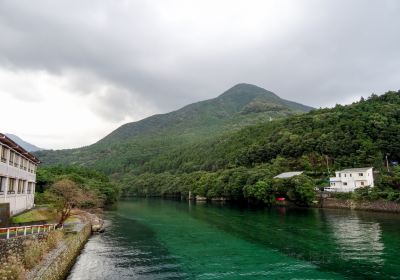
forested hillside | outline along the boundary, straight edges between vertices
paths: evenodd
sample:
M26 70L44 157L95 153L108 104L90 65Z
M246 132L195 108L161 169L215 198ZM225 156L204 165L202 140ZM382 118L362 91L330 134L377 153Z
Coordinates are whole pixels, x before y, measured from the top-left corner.
M248 84L238 84L216 98L192 104L171 113L153 116L140 121L126 124L111 133L103 139L93 145L77 149L54 151L43 151L36 153L44 165L67 164L73 164L95 168L108 174L118 175L133 170L140 172L150 160L174 150L210 139L227 132L231 132L256 123L269 121L308 111L313 108L282 99L273 93L259 87Z
M388 173L384 165L386 156L389 162L400 161L400 92L389 92L380 96L374 95L347 106L338 105L330 109L320 109L297 115L299 109L308 110L300 105L291 103L265 91L248 99L248 92L242 92L243 85L239 85L214 100L188 106L174 113L175 120L182 118L181 122L165 121L170 115L161 121L155 121L156 130L151 126L151 122L129 124L112 133L108 137L96 144L82 149L37 153L45 163L72 163L94 167L107 173L118 182L126 195L188 195L189 191L196 195L234 199L245 198L271 202L277 194L306 205L314 199L314 187L327 186L329 177L336 170L342 168L373 166L378 172L373 197L400 201L400 168L393 165ZM306 175L297 177L283 183L272 178L282 171L304 170ZM218 111L230 117L221 117L222 121L218 122L218 134L213 122L218 119ZM210 108L205 117L199 108ZM245 84L244 89L252 88ZM149 119L157 120L158 116ZM209 126L208 134L204 133ZM185 124L185 118L190 125Z
M127 193L132 193L149 195L187 193L190 189L193 193L208 197L225 197L238 199L246 197L269 201L267 192L276 193L280 184L271 184L272 177L283 171L302 170L315 179L320 186L327 185L327 179L334 169L349 167L374 166L379 172L376 191L382 191L382 197L399 201L400 177L400 168L391 166L391 172L387 173L384 165L386 154L390 162L400 161L400 92L389 92L381 96L373 95L367 99L347 106L338 105L334 108L314 110L308 113L253 126L193 145L183 146L151 159L140 169L133 170L124 175L122 183ZM313 187L306 177L300 177L291 184L286 184L285 194L290 193L294 196L302 194L311 196L299 200L311 201ZM308 184L305 191L297 188Z

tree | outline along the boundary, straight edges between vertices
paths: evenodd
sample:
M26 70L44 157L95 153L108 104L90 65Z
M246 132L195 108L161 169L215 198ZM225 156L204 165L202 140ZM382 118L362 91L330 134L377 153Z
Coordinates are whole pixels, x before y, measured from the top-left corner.
M302 205L308 205L312 203L315 199L315 189L316 185L314 180L311 178L305 175L299 175L293 177L288 180L289 189L287 193L288 197L297 204Z
M92 192L88 190L84 190L77 184L71 180L67 179L62 179L62 180L55 182L45 193L48 202L50 202L56 209L59 214L60 212L60 218L57 227L61 227L65 221L69 218L71 214L71 210L77 207L86 207L90 206L93 207L98 205L99 201L98 197Z

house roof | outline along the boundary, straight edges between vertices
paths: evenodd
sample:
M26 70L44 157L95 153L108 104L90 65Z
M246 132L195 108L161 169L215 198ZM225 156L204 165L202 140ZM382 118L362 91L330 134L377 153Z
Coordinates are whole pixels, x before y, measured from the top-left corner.
M0 134L0 143L1 143L18 152L30 160L37 164L41 163L40 162L39 159L34 156L34 155L30 153L20 146L15 142L5 135L1 133Z
M372 167L365 167L361 168L354 168L344 169L336 172L364 172L369 171L367 170L374 168Z
M303 171L295 171L291 172L285 172L278 175L273 178L280 178L284 179L287 178L291 178L291 177L299 175L303 173Z

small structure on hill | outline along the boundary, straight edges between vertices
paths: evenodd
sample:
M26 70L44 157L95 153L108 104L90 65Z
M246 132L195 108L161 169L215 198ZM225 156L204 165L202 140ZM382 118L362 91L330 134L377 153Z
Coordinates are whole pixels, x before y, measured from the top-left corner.
M357 168L345 169L340 171L336 171L336 176L330 179L330 187L324 189L328 191L339 192L351 192L358 188L365 187L374 187L373 168L371 167L366 167L362 168Z
M294 171L290 172L285 172L278 175L273 178L288 179L295 176L303 174L303 171Z

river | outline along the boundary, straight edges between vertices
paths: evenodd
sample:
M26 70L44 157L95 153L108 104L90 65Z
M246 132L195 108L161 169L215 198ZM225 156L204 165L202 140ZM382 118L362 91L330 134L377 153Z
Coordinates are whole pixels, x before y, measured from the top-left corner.
M400 279L400 215L345 210L323 209L290 209L284 208L258 209L201 203L193 203L156 199L135 199L119 202L114 210L104 213L109 225L104 234L94 236L89 240L70 273L68 280L113 279L272 279Z

